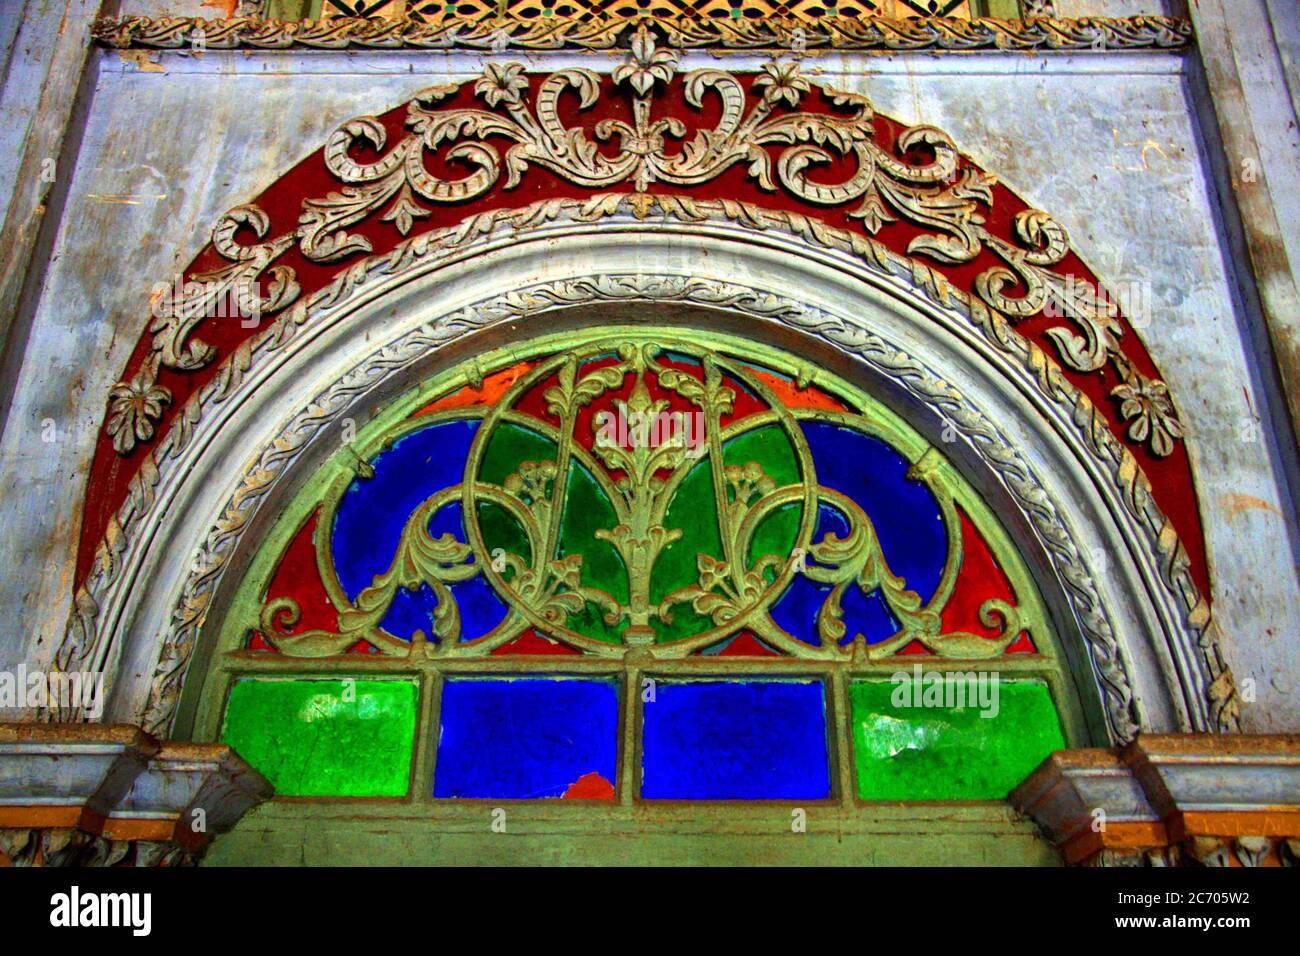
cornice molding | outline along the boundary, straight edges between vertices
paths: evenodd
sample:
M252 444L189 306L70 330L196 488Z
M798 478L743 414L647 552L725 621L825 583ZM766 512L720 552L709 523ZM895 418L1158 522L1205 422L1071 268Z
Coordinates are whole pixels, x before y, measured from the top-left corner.
M0 724L0 866L122 866L189 865L197 861L213 836L229 831L247 811L271 797L273 787L225 744L161 741L132 725Z
M1300 812L1295 795L1300 792L1300 735L1258 736L1140 735L1124 748L1067 750L1054 753L1007 796L1009 801L1036 822L1061 851L1066 863L1100 866L1230 866L1295 866L1300 860Z
M1191 21L1177 17L978 19L926 18L903 19L826 17L809 20L777 17L765 19L624 17L595 15L581 19L445 18L431 23L343 17L322 21L279 21L247 17L224 19L131 16L98 20L92 35L104 47L173 50L350 50L379 49L413 51L601 50L628 47L639 25L650 25L667 46L688 49L764 50L959 53L990 52L1056 53L1182 51L1194 45Z

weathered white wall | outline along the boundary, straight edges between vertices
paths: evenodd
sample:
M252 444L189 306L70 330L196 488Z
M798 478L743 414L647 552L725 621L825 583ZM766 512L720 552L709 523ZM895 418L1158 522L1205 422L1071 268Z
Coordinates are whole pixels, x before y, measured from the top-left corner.
M1053 5L1056 15L1062 17L1080 17L1097 16L1120 17L1146 15L1185 15L1186 4L1182 0L1054 0Z
M1244 726L1255 731L1300 730L1300 590L1297 586L1295 490L1286 486L1284 458L1271 434L1270 410L1277 402L1258 373L1260 332L1249 328L1223 244L1204 149L1189 100L1181 55L1092 54L1083 56L835 56L808 65L826 81L868 93L885 114L946 129L973 159L1066 224L1080 253L1105 280L1149 282L1155 293L1150 325L1143 334L1182 411L1202 499L1214 575L1213 599L1237 678L1255 678L1258 702L1244 706ZM204 243L214 218L231 206L249 199L323 140L338 123L355 115L385 111L435 80L476 75L476 58L441 54L209 54L204 56L97 53L94 92L66 204L0 448L0 519L14 571L0 577L0 602L10 626L0 633L0 667L47 660L62 633L70 601L80 500L105 398L142 329L152 284L169 281ZM610 64L614 55L559 54L530 58L533 69ZM756 67L760 57L694 54L682 66Z

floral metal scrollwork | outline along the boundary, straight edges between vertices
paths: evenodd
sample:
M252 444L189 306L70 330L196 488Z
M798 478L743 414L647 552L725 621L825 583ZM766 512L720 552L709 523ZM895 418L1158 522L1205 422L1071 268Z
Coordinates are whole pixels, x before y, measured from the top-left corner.
M942 631L940 615L961 557L951 493L925 462L912 466L911 477L930 488L950 529L944 579L927 603L891 567L868 514L852 498L819 483L799 418L741 364L715 352L701 353L698 376L660 359L666 344L642 340L621 344L612 363L589 368L593 349L554 356L519 378L491 410L483 413L459 485L437 490L409 515L388 568L351 599L332 587L339 610L338 631L290 632L300 613L291 598L275 598L264 604L257 624L264 639L283 654L330 657L364 641L380 653L473 656L492 652L532 627L584 653L615 658L638 646L661 658L681 658L745 630L780 652L803 658L870 660L886 659L914 642L942 658L979 659L997 656L1030 625L1013 603L991 598L980 609L981 622L999 636ZM683 529L669 525L669 509L683 482L697 468L706 469L713 489L719 550L695 554L697 581L655 599L650 581L665 549L682 538ZM568 479L579 468L599 485L616 518L612 526L597 528L592 536L618 553L626 577L619 595L593 585L585 573L583 553L562 537ZM601 400L625 422L657 422L670 413L666 394L695 409L703 425L694 438L670 429L662 441L634 425L624 442L602 440L605 424L595 415L590 447L577 440L583 412ZM554 442L554 459L520 461L504 480L491 483L479 473L496 428L522 422ZM723 444L751 428L777 425L789 442L801 479L780 485L757 461L727 461ZM453 586L481 574L509 608L503 620L485 634L463 634ZM791 635L776 623L770 609L800 574L823 591L814 637ZM873 642L847 628L842 603L847 589L879 595L900 626L895 634ZM426 586L436 595L428 636L421 630L406 642L380 626L400 589L414 591ZM500 508L521 531L526 547L509 552L488 542L478 517L483 501ZM758 532L774 514L797 507L799 524L790 549L778 554L755 548ZM767 405L754 424L722 424L734 407L737 383ZM541 393L553 426L517 412L519 397L551 376L555 382ZM700 632L666 638L654 625L668 625L683 605L707 622ZM616 641L599 640L572 627L572 619L591 608L617 633ZM430 521L439 510L459 501L465 535L430 533ZM826 506L844 515L848 533L814 535L816 514ZM329 550L322 552L322 574L333 573ZM834 420L851 426L852 415Z

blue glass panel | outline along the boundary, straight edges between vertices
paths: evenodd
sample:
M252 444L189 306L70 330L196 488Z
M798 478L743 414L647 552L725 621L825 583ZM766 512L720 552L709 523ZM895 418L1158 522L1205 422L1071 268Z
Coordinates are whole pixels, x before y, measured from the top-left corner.
M373 459L374 477L354 480L339 503L331 544L336 569L345 594L352 599L390 566L406 522L413 511L432 494L461 482L465 460L479 422L471 419L437 423L405 436ZM505 617L506 607L481 577L451 586L462 617L462 639L472 639L488 632ZM397 637L408 639L419 629L432 639L431 613L438 600L427 585L414 592L399 590L380 626ZM452 502L433 515L428 526L435 537L447 532L465 542L460 502Z
M891 637L900 629L900 625L892 613L878 589L866 595L857 586L846 589L841 602L843 616L847 629L840 643L851 643L857 633L861 633L867 637L869 644Z
M947 550L946 536L938 503L923 483L906 479L909 464L898 452L877 438L830 423L806 422L801 423L810 446L819 483L847 495L865 511L874 525L884 554L892 570L926 601L933 595L942 576Z
M469 640L487 633L505 618L508 608L483 577L479 576L450 586L461 617L462 640ZM451 534L457 541L466 542L467 538L462 518L463 506L458 499L439 509L431 518L429 524L430 533L436 538L445 533ZM430 591L429 599L421 608L425 622L429 620L429 613L437 603Z
M816 629L817 614L832 588L797 575L785 593L772 609L772 616L776 623L793 636L811 645L820 645L820 639ZM842 615L846 628L843 643L851 642L858 633L864 634L869 644L884 640L898 632L899 625L877 590L866 596L857 586L850 586L843 594L841 601ZM848 521L839 511L823 503L819 507L818 519L813 536L813 541L820 541L829 532L843 538L849 534Z
M449 680L443 687L434 792L435 797L492 798L540 798L564 796L567 789L581 779L597 773L612 784L616 774L618 709L616 685L610 681L522 678Z
M644 702L642 796L651 799L820 799L830 796L824 689L822 682L750 681L657 682L653 700Z
M947 554L946 534L938 504L924 485L906 479L907 461L884 442L856 431L829 423L805 422L801 424L808 439L819 483L851 497L870 516L888 563L927 602L939 584ZM814 645L821 643L816 631L816 616L831 588L798 576L772 609L773 620L794 637ZM884 640L897 632L899 625L878 592L865 595L852 585L844 592L841 603L848 642L861 632L870 644ZM850 532L846 516L822 502L813 538L817 542L830 532L842 538Z

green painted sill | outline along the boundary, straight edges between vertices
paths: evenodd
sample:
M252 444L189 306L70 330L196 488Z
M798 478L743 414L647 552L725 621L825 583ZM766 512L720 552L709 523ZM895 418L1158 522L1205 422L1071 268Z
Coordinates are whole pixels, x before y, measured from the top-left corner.
M838 804L806 804L806 830L797 833L794 804L697 804L689 806L647 803L634 806L576 801L437 803L296 800L279 798L257 808L209 848L204 865L1019 865L1060 865L1059 855L1033 824L1004 802L873 803L848 807Z

